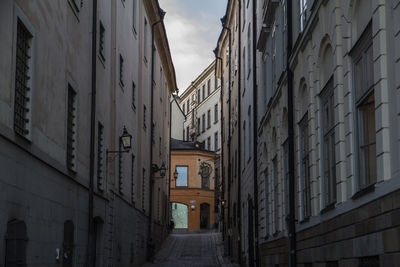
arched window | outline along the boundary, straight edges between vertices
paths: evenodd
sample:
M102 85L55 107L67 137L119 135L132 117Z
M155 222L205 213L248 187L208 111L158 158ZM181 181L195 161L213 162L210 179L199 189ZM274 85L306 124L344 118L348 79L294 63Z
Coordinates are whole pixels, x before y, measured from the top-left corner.
M26 225L24 221L16 220L12 220L7 223L6 244L6 249L5 266L26 266L26 249L28 240L27 235Z
M63 247L63 267L72 267L73 265L73 261L74 241L74 225L72 221L68 220L69 221L65 221L64 226Z

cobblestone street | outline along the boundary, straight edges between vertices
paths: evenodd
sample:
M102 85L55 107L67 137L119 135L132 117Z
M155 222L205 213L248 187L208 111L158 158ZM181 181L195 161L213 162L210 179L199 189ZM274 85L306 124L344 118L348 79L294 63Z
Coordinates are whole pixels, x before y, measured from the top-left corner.
M237 265L225 263L226 262L230 262L222 257L223 252L220 234L215 232L203 232L199 233L175 233L170 235L164 243L161 249L156 255L153 263L146 263L143 267L157 266L158 267L184 267L188 266L193 267L231 266L239 266Z

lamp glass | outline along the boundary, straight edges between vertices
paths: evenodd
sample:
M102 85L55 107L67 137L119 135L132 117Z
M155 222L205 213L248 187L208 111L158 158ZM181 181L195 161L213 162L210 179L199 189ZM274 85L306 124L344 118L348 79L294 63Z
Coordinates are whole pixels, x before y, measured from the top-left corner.
M121 137L122 145L124 150L129 150L131 147L131 141L132 137L127 131L125 127L124 126L124 131L122 136Z
M161 177L165 177L166 173L166 168L164 162L160 168L160 173Z

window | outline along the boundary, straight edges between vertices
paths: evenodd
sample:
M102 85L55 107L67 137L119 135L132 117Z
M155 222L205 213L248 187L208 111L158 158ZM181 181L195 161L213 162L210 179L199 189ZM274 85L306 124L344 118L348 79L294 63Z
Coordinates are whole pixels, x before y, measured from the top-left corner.
M5 260L5 266L26 266L26 251L28 239L26 225L24 221L16 220L12 220L7 223L7 231L5 239L5 247L6 251Z
M214 138L215 150L216 152L219 148L218 135L218 133L217 131L214 135Z
M119 153L118 160L118 184L119 192L122 196L123 192L123 165L122 161L123 155L122 153ZM119 143L119 151L122 151L123 149L122 145L122 141L120 138Z
M278 171L278 167L277 158L276 155L272 162L273 164L273 169L274 189L274 224L275 232L278 232L279 230L279 186Z
M207 128L209 129L211 126L211 110L208 110L207 113Z
M201 101L201 97L200 99L201 95L200 90L199 88L197 91L197 103L198 105Z
M243 124L243 162L246 163L246 121L244 121Z
M288 216L289 214L289 152L288 141L286 140L283 144L283 161L284 185L284 191L285 215Z
M141 193L142 199L141 199L142 201L141 202L142 210L145 211L145 175L146 171L144 167L142 170L142 188Z
M205 92L205 85L203 85L202 88L202 99L203 101L206 97Z
M176 180L176 187L187 187L188 185L188 166L176 166L176 170L178 174L178 178Z
M215 85L213 86L215 86L214 90L216 90L218 87L218 80L216 75L215 74L214 81Z
M100 26L99 41L99 54L101 58L104 62L105 59L104 52L104 45L105 33L105 29L102 23L103 22L100 22Z
M243 72L242 70L243 76L242 78L243 82L243 89L244 87L243 93L245 89L246 73L246 49L244 46L243 51L242 59L243 65Z
M248 70L248 74L246 75L249 75L251 71L251 49L252 51L251 46L251 25L250 22L248 28L247 45L247 60Z
M185 137L186 137L185 133L185 129L183 129L183 141L185 141ZM186 141L188 141L187 139Z
M135 109L136 107L136 103L135 105L136 101L136 86L134 82L132 82L132 105Z
M159 137L159 154L161 157L162 153L162 139L163 138Z
M307 19L308 13L307 15L307 10L308 6L307 5L309 0L300 0L300 31L302 32L304 30Z
M147 63L147 54L148 46L147 48L148 44L148 35L147 37L148 33L147 34L148 30L148 23L145 17L144 22L144 35L143 39L144 45L144 52L143 50L144 55L144 59Z
M211 137L208 137L207 140L207 150L209 150L210 152L211 148Z
M264 172L264 188L265 206L265 236L268 237L269 233L269 183L268 174L268 170L267 168Z
M120 84L123 88L124 84L123 78L124 72L124 60L121 54L120 53L119 62L119 78Z
M245 0L243 0L242 3L241 10L242 8L242 17L243 29L246 22L246 11L245 4Z
M359 258L359 267L379 267L380 265L380 263L379 256L373 256L369 257L365 257Z
M205 114L203 114L202 117L202 132L205 132L205 124L206 126L205 118Z
M214 123L217 123L218 121L218 104L215 104L214 109Z
M146 130L147 125L146 127L146 105L143 105L143 126Z
M99 122L98 125L97 152L97 182L98 190L102 191L104 190L103 183L103 169L104 161L103 157L104 149L104 129L103 125Z
M185 104L183 104L182 109L185 114L186 107L185 109Z
M376 165L376 142L375 117L374 80L373 57L372 34L371 24L365 31L359 41L357 47L353 48L356 53L352 54L354 65L354 86L356 111L357 113L356 119L358 131L357 139L358 147L358 161L357 163L359 171L359 185L360 189L366 188L370 185L375 184L377 180Z
M187 126L186 131L186 141L189 141L189 126Z
M272 79L272 88L274 93L277 88L276 71L276 40L276 23L274 22L272 30L272 41L271 39L272 53L271 59L272 63L271 65L272 71L271 70Z
M76 116L77 113L76 108L76 93L70 85L68 85L68 102L67 125L67 165L68 169L75 171L76 165L75 167L76 159L76 128L77 130L76 123L77 123Z
M136 32L137 26L137 11L138 7L137 6L137 1L139 0L133 0L133 10L132 14L133 20L133 28L135 35L137 31Z
M185 112L189 113L189 98L187 101L187 111Z
M211 91L211 83L210 78L207 82L207 95L210 95Z
M197 130L199 131L197 131L199 136L201 132L201 127L200 118L198 118L197 121L197 128L198 126Z
M334 96L333 83L332 78L326 86L323 91L321 95L322 124L323 142L322 146L323 154L323 173L324 177L325 197L325 206L336 202L336 171L335 148L335 126L334 103Z
M309 156L308 125L308 116L307 113L299 123L300 135L300 142L301 176L302 181L301 182L301 186L303 213L303 220L311 216L311 195L310 168L311 168L309 160Z
M32 35L20 20L18 18L17 27L16 59L15 80L15 90L14 113L14 129L16 133L22 136L29 136L31 104L30 98L31 96L31 77L32 73L31 69L32 45Z
M135 203L135 178L134 180L135 175L134 171L135 171L134 165L135 161L135 157L132 153L131 158L131 202L134 203Z
M71 267L73 266L74 244L74 226L73 222L68 220L64 224L63 246L62 256L63 260L63 267Z

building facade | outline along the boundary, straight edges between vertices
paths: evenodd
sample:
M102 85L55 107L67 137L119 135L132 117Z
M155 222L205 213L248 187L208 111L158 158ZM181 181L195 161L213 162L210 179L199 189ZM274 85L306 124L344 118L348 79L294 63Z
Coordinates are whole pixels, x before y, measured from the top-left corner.
M1 51L0 95L0 165L7 170L0 178L1 187L0 232L4 240L0 246L0 266L26 265L51 266L58 264L65 266L139 266L145 261L149 243L154 242L157 248L166 235L169 218L168 194L169 184L169 170L163 179L156 179L162 166L168 166L169 159L170 95L177 90L173 65L163 23L154 24L162 19L164 14L156 1L142 1L68 0L61 3L50 1L33 2L6 0L0 4L0 29L4 37L0 42ZM130 134L132 142L129 150L122 138Z
M399 1L229 1L223 29L218 44L217 57L223 66L229 64L229 57L235 57L236 49L226 50L228 32L235 32L230 11L234 5L238 5L239 28L241 32L239 39L242 62L238 64L241 82L238 87L227 85L231 96L239 92L239 123L243 134L240 143L241 197L227 201L228 209L237 201L245 208L241 210L242 231L239 236L242 241L241 265L246 266L397 266L400 251L397 219L399 187L398 155L400 151L398 99L399 77ZM225 155L229 155L231 128L227 122L222 130L227 132L227 146L223 146L223 179L227 188L232 179L229 173L235 161L231 156L225 161ZM223 107L223 119L232 120L231 109ZM230 228L231 222L230 216L224 216L224 228ZM221 67L221 73L226 81L228 75ZM256 190L252 192L252 183L256 184Z
M190 142L173 139L171 141L171 177L174 177L171 183L171 194L170 199L171 203L172 215L175 229L186 229L191 230L210 229L215 227L214 212L214 202L215 174L215 165L216 153L205 149L202 143L196 142Z

